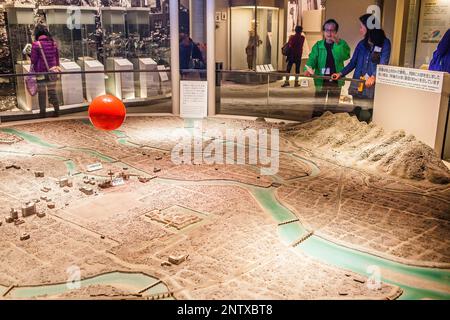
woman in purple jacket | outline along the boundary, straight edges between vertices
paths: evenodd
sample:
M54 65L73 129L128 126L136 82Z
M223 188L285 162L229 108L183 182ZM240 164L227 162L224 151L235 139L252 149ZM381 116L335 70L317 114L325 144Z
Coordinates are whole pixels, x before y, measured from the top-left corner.
M35 29L35 42L33 42L31 52L31 62L35 73L44 72L49 72L48 69L59 65L59 52L56 43L52 38L46 26L38 24ZM40 117L45 117L46 113L46 107L47 103L46 98L46 94L48 94L48 99L54 108L54 116L59 116L59 104L56 89L56 81L50 81L48 75L37 75L38 92L38 96L40 111ZM47 63L46 65L45 59Z

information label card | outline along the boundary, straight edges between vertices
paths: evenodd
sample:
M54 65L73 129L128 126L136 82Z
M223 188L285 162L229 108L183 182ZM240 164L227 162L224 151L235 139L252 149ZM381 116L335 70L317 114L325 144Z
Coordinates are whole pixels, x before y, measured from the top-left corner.
M181 117L190 118L202 118L207 116L207 81L180 81L180 113Z
M399 67L383 65L378 65L377 74L377 83L391 85L437 93L441 93L443 85L443 72L439 72L417 69Z

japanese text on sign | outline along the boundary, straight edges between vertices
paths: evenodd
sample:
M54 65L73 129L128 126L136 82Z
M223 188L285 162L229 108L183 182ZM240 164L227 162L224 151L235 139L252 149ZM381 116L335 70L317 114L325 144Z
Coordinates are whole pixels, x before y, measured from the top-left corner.
M380 83L427 91L441 94L443 82L443 73L425 70L390 66L382 65L378 65L377 74L377 82Z

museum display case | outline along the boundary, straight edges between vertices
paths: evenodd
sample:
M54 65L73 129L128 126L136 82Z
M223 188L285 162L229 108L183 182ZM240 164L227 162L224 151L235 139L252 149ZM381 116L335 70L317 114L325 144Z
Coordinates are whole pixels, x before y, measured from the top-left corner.
M49 31L58 44L61 59L67 59L71 61L77 61L78 58L85 56L96 57L95 24L95 17L97 9L93 7L45 6L41 6L38 8L44 12Z
M49 31L58 45L60 57L60 64L63 72L71 72L75 73L62 75L59 83L61 87L61 93L60 91L62 105L68 106L73 105L78 105L84 103L83 85L82 84L83 77L79 72L85 69L85 64L79 61L94 59L97 55L97 43L95 37L95 16L98 10L94 7L80 7L57 6L41 6L38 8L44 12Z
M150 53L150 49L151 43L150 34L149 15L150 9L148 8L133 7L127 8L126 15L127 39L128 39L127 48L127 58L132 61L135 59L143 57L148 57Z
M127 55L127 49L129 41L126 36L126 29L125 22L126 12L126 8L120 7L101 7L101 20L103 32L103 39L104 61L106 61L106 58L113 57L121 57L125 58Z
M24 53L24 49L27 44L31 44L33 40L34 18L34 5L28 4L17 4L14 3L5 5L5 10L7 14L7 22L8 37L10 46L10 50L13 63L18 64L29 63L29 57Z
M231 6L231 28L230 41L231 69L238 70L257 70L257 66L266 65L272 65L274 69L278 69L279 27L280 11L277 7ZM232 23L235 21L239 21L239 23Z
M149 37L149 56L154 60L160 65L169 66L170 64L170 29L169 10L168 6L169 2L168 0L166 1L159 1L160 5L152 8L150 8L149 23L150 30Z
M7 28L12 62L14 66L14 72L21 74L30 73L30 59L29 54L31 51L31 44L34 39L33 32L35 18L34 11L34 5L28 4L22 4L13 3L4 5L7 15L7 19L8 23ZM24 78L10 79L15 82L15 87L17 98L17 107L21 110L29 111L38 107L37 101L36 97L29 95L25 88Z

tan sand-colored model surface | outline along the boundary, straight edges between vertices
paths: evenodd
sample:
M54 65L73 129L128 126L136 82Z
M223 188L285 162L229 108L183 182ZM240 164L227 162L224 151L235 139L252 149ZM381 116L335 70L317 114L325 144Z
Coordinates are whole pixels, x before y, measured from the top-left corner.
M279 171L273 175L262 175L260 170L265 164L225 164L204 162L195 164L173 162L171 151L180 143L183 133L195 131L190 124L176 117L128 117L120 129L112 132L98 131L87 120L67 120L4 126L0 128L0 299L45 298L76 299L344 299L450 298L450 172L429 148L403 132L387 133L373 125L362 124L350 116L326 114L304 125L216 118L201 121L201 149L214 142L224 147L230 143L223 134L228 128L244 133L254 129L280 129Z

